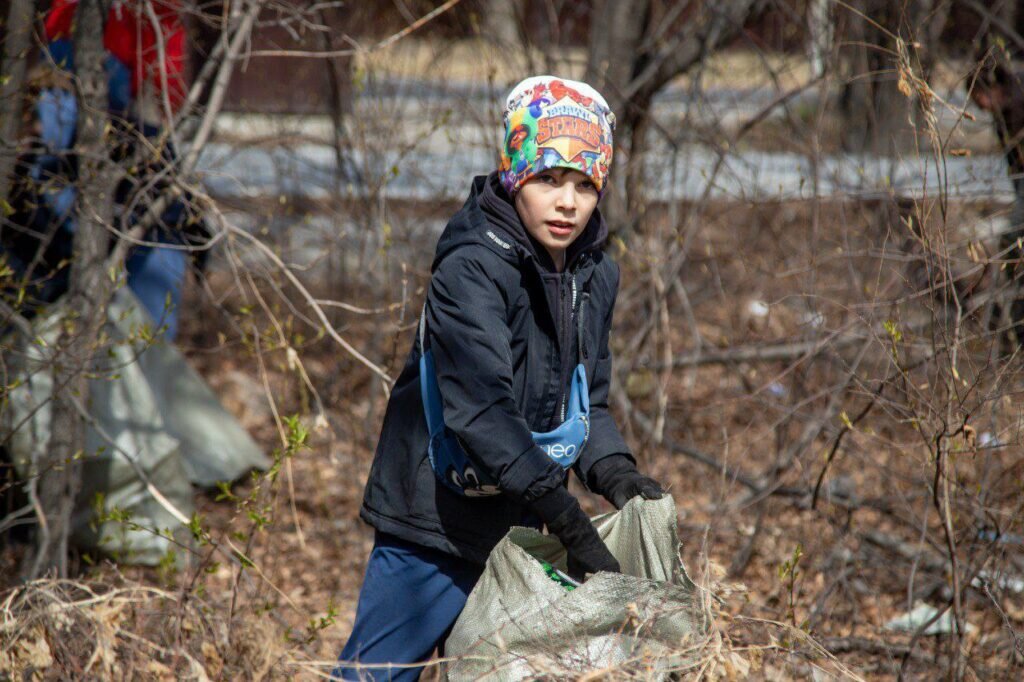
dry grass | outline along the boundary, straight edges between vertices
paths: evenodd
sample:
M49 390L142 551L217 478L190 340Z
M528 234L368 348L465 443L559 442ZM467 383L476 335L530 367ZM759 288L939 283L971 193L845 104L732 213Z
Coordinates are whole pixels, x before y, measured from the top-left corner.
M34 581L6 592L0 619L0 675L27 679L39 677L60 678L194 680L252 678L266 678L285 652L274 630L255 619L228 623L211 611L211 605L193 594L187 595L124 579L116 584L98 580L47 580Z
M320 425L275 482L246 480L234 487L235 503L199 496L200 515L208 538L246 543L254 567L246 570L201 546L188 565L160 570L85 565L75 582L43 581L3 592L3 664L8 672L36 667L44 677L81 676L86 670L103 678L166 675L209 679L307 677L326 672L349 632L372 534L356 517L386 397L364 369L315 338L296 346L325 409ZM906 528L873 508L849 510L826 495L816 510L802 497L752 495L741 483L655 442L618 411L644 468L669 486L680 510L684 558L706 590L724 601L707 600L716 624L711 638L698 644L702 666L686 675L711 679L811 679L817 667L841 676L873 678L891 675L909 639L884 630L886 621L905 609L911 561L866 540L869 531L881 531L916 547ZM698 327L686 325L681 301L672 301L673 348L688 353L698 332L706 350L801 339L808 333L807 303L813 301L825 333L868 326L885 317L904 321L909 345L928 337L908 329L921 304L887 305L909 286L902 249L880 224L880 208L846 203L826 206L816 229L804 204L711 207L698 232L683 279ZM711 454L734 468L762 478L825 404L850 350L807 361L680 367L670 385L667 437ZM281 446L269 400L280 414L302 414L312 424L314 402L284 350L264 350L262 376L251 349L234 336L240 298L228 274L213 272L209 284L225 301L219 314L193 292L189 308L208 312L185 317L181 344L231 409L268 450ZM893 410L878 410L850 433L825 482L854 489L861 499L891 496L904 515L925 509L914 485L929 462L916 434ZM647 372L658 356L625 357L625 347L648 318L638 286L647 263L643 246L623 257L625 270L615 339L632 404L641 414L657 409ZM345 336L365 348L378 348L376 359L394 373L404 357L411 329L395 309L381 316L344 316ZM1017 664L1006 654L1007 630L999 611L972 597L968 618L979 630L966 646L981 670L1010 672ZM789 487L812 486L837 427L829 425L777 483ZM421 293L421 254L410 261L413 282L348 288L347 302L368 305L398 298L398 287ZM854 417L887 356L878 345L841 401L843 412ZM1019 457L1017 447L1005 447L959 464L965 487L985 477L982 465L1012 467ZM941 639L927 638L911 660L912 670L923 672L943 663ZM243 502L258 488L272 519L264 530L254 530ZM1018 623L1024 608L1020 596L1002 589L996 599L1009 623ZM970 223L986 206L955 208L949 224ZM574 487L591 513L609 510L607 503ZM800 546L802 554L792 580L780 570ZM640 660L634 668L594 674L644 678ZM941 586L941 577L919 567L919 584ZM748 302L761 300L770 312L763 318L749 315ZM992 417L1011 430L1016 407ZM869 245L888 242L892 248L882 253ZM17 558L7 551L4 565L14 567ZM824 652L830 644L842 649L837 657Z

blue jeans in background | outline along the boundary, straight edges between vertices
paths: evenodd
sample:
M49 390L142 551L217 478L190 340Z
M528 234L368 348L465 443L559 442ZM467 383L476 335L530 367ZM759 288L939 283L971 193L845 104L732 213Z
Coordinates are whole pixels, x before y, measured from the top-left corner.
M187 251L180 249L140 246L133 251L126 264L128 285L156 323L157 327L166 326L164 337L167 341L173 341L177 336L179 308L184 280L189 256Z

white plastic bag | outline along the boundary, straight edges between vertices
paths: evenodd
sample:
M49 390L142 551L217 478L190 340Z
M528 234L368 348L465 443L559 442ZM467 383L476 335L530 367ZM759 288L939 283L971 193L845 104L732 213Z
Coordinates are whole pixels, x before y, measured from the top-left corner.
M565 571L566 552L556 538L528 528L513 528L492 552L482 575L445 645L445 658L458 658L445 668L448 680L522 680L541 676L574 677L584 672L637 664L649 667L649 680L667 676L668 671L685 665L688 649L707 632L709 624L696 596L696 587L686 574L678 555L679 546L674 501L668 496L656 501L632 500L623 510L592 519L600 535L621 566L623 574L600 573L571 592L548 577L540 560Z

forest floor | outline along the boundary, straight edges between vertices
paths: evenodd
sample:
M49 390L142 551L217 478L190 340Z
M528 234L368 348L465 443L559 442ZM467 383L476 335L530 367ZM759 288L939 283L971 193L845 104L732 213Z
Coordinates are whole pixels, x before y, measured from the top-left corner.
M952 638L893 632L885 626L920 601L943 607L953 583L931 485L935 462L925 431L939 394L940 371L927 364L947 308L914 293L926 258L887 206L836 202L813 209L807 204L718 205L701 208L679 283L659 309L649 307L650 273L663 254L657 233L620 257L623 273L613 343L621 392L614 411L643 469L667 486L679 510L683 560L698 582L718 590L725 601L718 614L725 640L760 679L893 679L905 661L907 679L934 679L947 669ZM248 312L246 294L227 269L214 268L204 287L190 286L178 345L267 452L283 449L281 418L296 414L309 431L308 445L285 458L277 480L249 479L234 484L232 500L197 492L201 525L211 539L241 542L254 566L244 570L199 546L188 565L143 568L79 564L74 583L39 585L58 602L76 604L62 626L26 601L13 655L38 662L39 676L173 677L198 669L213 678L308 677L326 672L347 638L374 533L357 516L387 396L381 383L336 344L304 326L295 312L270 304L298 353L315 395L285 348L265 344L259 357L238 333L252 323L264 342L275 333L268 317ZM994 518L1003 537L1021 534L1019 514L1010 513L1020 489L1018 364L999 365L1000 386L993 386L992 343L977 320L973 350L960 358L958 376L987 397L976 405L959 403L970 414L971 430L961 429L955 474L955 536L960 562L961 615L972 627L961 643L968 679L1010 679L1021 675L1024 652L1014 631L1024 625L1017 548L978 540ZM409 282L346 281L341 298L348 304L376 309L406 298L410 303L373 316L338 312L334 321L345 338L396 377L410 345L430 250L409 256ZM967 244L986 241L971 230L999 207L967 205L950 208L942 227L958 263L967 262ZM18 595L13 577L22 548L16 544L0 554L8 618ZM589 512L607 511L610 505L573 485ZM663 404L664 437L659 443L645 426L656 420ZM779 353L770 360L724 352L759 348ZM88 596L83 585L100 595L127 594L121 603ZM667 351L680 365L669 373L659 364ZM108 610L77 620L92 601ZM270 519L261 530L252 518L254 508ZM799 633L809 633L838 663ZM675 224L664 215L659 230Z

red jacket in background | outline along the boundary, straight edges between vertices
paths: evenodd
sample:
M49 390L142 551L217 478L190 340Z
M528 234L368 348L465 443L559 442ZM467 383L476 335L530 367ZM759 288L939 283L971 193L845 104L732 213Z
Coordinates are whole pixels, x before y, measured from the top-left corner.
M155 93L162 92L163 77L161 70L165 71L169 98L172 108L177 109L184 100L186 93L184 74L185 56L185 31L179 14L180 0L151 0L163 41L165 58L161 69L156 29L146 11L145 0L114 0L110 8L105 26L104 43L106 50L128 67L132 75L131 90L134 98L144 86ZM54 0L44 23L46 40L71 39L74 14L79 0Z

